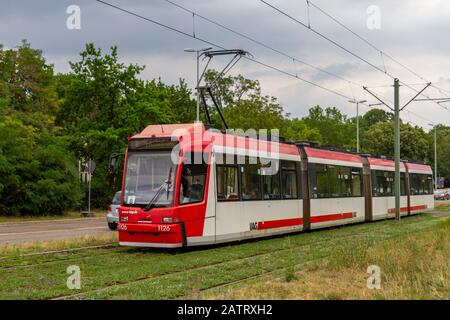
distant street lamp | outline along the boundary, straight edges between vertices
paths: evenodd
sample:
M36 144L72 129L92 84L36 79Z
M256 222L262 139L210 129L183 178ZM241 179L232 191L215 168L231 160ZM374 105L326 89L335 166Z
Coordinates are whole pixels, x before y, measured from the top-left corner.
M349 100L350 103L355 103L357 107L356 122L357 120L357 151L359 154L360 150L360 145L359 128L359 104L361 103L365 103L366 101L367 100L362 100L358 101L355 99Z
M196 73L197 73L196 83L196 87L197 93L196 92L197 99L196 118L196 123L200 122L200 110L199 112L200 107L199 82L199 59L201 55L201 53L208 51L212 49L212 47L208 47L206 48L198 49L188 48L184 49L185 52L189 52L191 53L195 52L197 55L196 62L197 60L197 69Z

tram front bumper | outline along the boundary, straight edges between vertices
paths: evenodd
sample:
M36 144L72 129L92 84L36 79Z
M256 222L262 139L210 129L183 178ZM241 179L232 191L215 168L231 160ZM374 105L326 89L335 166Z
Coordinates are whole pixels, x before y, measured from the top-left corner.
M119 235L119 244L125 246L153 247L170 248L182 247L186 243L184 229L180 223L172 224L141 223L140 223L119 223L118 227Z

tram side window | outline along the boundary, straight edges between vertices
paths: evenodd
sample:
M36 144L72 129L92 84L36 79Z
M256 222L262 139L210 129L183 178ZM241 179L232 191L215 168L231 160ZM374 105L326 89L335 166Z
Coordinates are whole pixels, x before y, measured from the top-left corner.
M361 175L361 168L355 168L320 164L316 164L316 193L318 198L356 197L362 196Z
M428 194L432 194L434 193L433 184L433 179L432 175L425 175L427 176L428 190Z
M246 157L246 163L241 166L242 196L242 200L256 200L261 199L261 187L260 182L259 165L257 159L258 158Z
M179 204L185 204L194 203L203 201L204 195L206 177L207 167L206 163L196 164L191 164L191 162L194 162L193 159L202 159L202 157L195 157L193 152L190 157L186 157L186 158L183 164L181 177L180 181Z
M401 175L401 182L400 187L401 191L401 195L404 196L406 195L406 182L405 173L402 172Z
M217 165L217 197L219 201L222 200L224 201L229 200L229 201L234 200L239 200L238 181L238 166L233 166Z
M339 168L335 166L329 165L328 168L328 182L330 194L328 195L331 197L340 197L341 195L341 188L343 185L343 181Z
M394 172L386 171L375 170L374 172L373 170L373 196L377 197L386 196L394 196Z
M428 186L427 191L428 191L427 194L432 194L434 193L433 188L433 179L432 175L426 175L427 183L427 188Z
M355 197L359 197L362 196L362 178L361 180L362 170L359 168L351 168L351 196Z
M284 199L294 199L298 197L297 176L296 163L292 161L287 161L281 160L281 167L282 189L282 195Z
M395 196L395 173L390 171L385 171L375 170L372 174L373 192L373 196L377 197L388 196ZM401 196L406 196L406 180L405 173L401 171L401 177L400 186Z
M421 174L413 174L415 173L411 174L411 194L414 195L422 195L431 194L433 193L432 182L432 177L431 175Z
M262 177L263 185L263 196L264 200L268 200L281 199L281 193L280 180L281 174L280 165L280 161L276 160L269 161L268 160L264 161L261 161L260 172Z
M328 180L328 176L327 165L317 164L315 165L316 171L316 187L317 197L320 198L328 198L330 193L329 188Z

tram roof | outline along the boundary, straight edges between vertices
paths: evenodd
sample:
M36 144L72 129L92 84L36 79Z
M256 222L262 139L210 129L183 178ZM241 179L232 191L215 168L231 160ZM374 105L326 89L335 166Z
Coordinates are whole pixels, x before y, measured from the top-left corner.
M190 123L186 124L168 124L148 125L142 132L131 137L131 139L149 138L162 137L170 137L175 134L176 131L179 131L181 135L182 130L183 131L191 133L195 131L193 130L196 128L202 132L205 130L203 123Z

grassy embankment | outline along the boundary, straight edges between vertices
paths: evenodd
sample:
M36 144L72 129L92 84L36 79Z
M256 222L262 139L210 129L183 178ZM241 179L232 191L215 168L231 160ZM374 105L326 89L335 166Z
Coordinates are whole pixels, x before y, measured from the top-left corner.
M450 299L450 219L443 219L431 230L417 233L400 238L391 239L371 245L359 244L355 247L347 246L337 247L328 259L319 262L304 270L287 272L283 275L276 278L205 294L201 298L214 299ZM367 289L367 279L370 275L366 272L369 265L376 265L380 267L381 275L381 290Z
M59 297L81 299L165 299L188 298L278 298L282 299L299 298L323 299L340 298L450 298L450 223L448 219L440 219L427 215L404 218L401 223L392 220L344 227L244 243L219 246L181 252L117 247L91 248L40 255L28 255L34 251L44 251L38 248L12 248L0 252L0 299L43 299ZM366 288L367 266L374 264L379 265L382 273L382 290L370 290ZM66 287L67 274L66 270L69 265L78 265L81 269L81 290L71 290ZM94 240L98 242L71 243L71 247L106 243L112 239Z
M435 201L435 209L438 211L450 211L450 201Z

